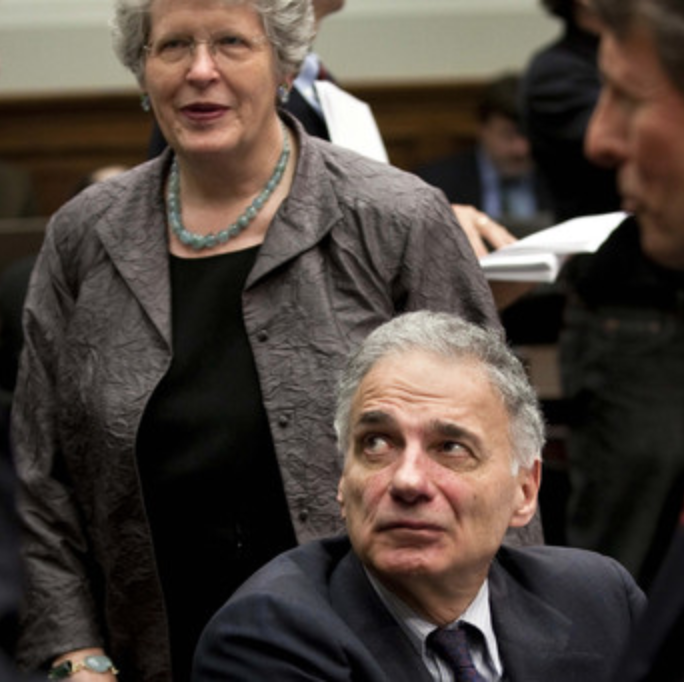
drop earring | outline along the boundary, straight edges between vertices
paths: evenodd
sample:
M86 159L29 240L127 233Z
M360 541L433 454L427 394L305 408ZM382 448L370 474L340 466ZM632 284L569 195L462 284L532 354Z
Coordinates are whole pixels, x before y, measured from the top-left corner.
M145 93L141 95L140 100L141 107L144 112L150 112L151 110L151 105L149 95Z
M281 105L285 105L288 101L290 96L290 92L289 88L287 84L282 84L278 86L277 93L277 97L278 101Z

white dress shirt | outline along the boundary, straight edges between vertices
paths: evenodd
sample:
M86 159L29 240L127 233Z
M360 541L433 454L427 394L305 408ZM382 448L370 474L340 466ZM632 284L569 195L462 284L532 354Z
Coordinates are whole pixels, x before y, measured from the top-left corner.
M454 674L449 665L436 655L426 644L427 638L437 625L424 619L399 598L381 584L370 572L366 571L367 576L383 602L393 616L397 620L420 655L434 682L454 682ZM488 682L500 682L503 678L503 669L492 624L489 597L488 581L485 581L473 601L459 618L445 627L449 628L454 627L460 622L465 622L474 627L483 635L478 641L468 642L474 664L479 674Z

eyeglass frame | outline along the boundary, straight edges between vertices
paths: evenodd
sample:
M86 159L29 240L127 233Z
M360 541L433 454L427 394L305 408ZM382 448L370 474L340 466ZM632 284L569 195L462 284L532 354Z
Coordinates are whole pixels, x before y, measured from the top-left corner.
M261 35L248 38L232 33L218 33L208 39L197 39L193 37L173 36L163 37L154 42L148 42L143 46L143 50L147 56L157 59L165 65L172 66L189 63L196 58L197 47L202 44L206 45L213 60L216 61L217 56L223 57L232 62L239 61L222 52L218 43L222 40L228 38L235 38L241 40L251 53L253 48L268 42L268 36ZM188 43L182 46L182 53L176 58L165 58L159 48L159 43L175 41Z

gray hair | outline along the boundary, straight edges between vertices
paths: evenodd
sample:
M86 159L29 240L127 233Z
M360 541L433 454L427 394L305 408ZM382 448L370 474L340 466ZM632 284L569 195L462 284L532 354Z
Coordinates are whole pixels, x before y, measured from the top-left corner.
M379 361L391 355L416 350L423 351L445 359L473 359L481 364L495 390L499 393L509 418L509 434L512 445L512 467L514 475L520 467L529 468L540 458L544 442L544 423L536 394L529 382L523 366L507 345L502 334L496 330L483 328L450 314L422 311L403 314L380 326L368 336L348 362L338 385L335 424L339 448L345 454L349 449L351 433L351 408L358 389L364 378Z
M278 73L282 77L296 74L310 49L315 36L315 21L311 0L224 0L226 5L237 4L251 4L261 17L266 35L275 52ZM111 23L111 33L114 52L123 65L135 75L141 85L144 79L144 47L148 43L151 30L150 10L154 0L115 0L115 11Z
M663 69L675 87L684 95L684 3L680 0L592 0L592 5L598 16L609 32L613 33L618 39L625 39L637 26L644 26L651 31L656 52Z

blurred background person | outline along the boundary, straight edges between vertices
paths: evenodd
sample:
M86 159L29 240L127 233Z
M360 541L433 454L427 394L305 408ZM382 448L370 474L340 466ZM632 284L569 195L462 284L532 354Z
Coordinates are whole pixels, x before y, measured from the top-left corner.
M417 169L417 174L431 184L443 190L450 202L472 205L505 226L517 237L523 236L540 228L550 226L553 222L549 198L544 179L537 171L531 156L529 142L520 127L519 96L519 76L507 73L495 79L484 88L478 108L477 144L471 148L452 156L440 159Z
M336 532L341 527L334 495L342 463L336 452L332 421L334 383L347 353L372 329L402 311L426 308L450 311L479 324L499 326L490 291L467 241L442 193L412 175L309 136L295 118L279 111L316 33L310 0L117 0L113 28L116 54L135 75L169 145L159 157L80 193L52 218L33 274L25 309L25 347L12 411L30 583L19 654L25 667L54 666L58 675L95 657L98 682L114 682L114 666L125 680L187 680L195 642L207 619L252 572L276 554L305 540ZM538 523L516 540L540 539Z
M29 173L16 165L0 160L0 219L30 217L37 216L39 212L38 200L33 181Z
M524 72L521 89L522 120L536 164L544 178L550 192L553 211L558 222L574 217L618 210L620 203L616 188L614 171L600 167L584 155L584 141L588 123L597 101L601 85L597 64L600 25L587 0L540 0L545 10L563 22L563 32L559 39L535 54Z

